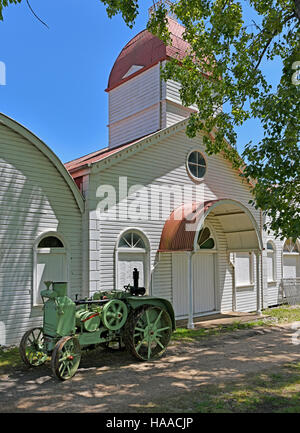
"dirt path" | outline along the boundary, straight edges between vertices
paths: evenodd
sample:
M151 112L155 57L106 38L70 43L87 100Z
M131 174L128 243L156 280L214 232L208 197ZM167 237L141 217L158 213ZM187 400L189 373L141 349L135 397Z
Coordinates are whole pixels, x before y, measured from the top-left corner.
M99 349L83 357L80 368L73 379L62 383L53 378L49 365L31 370L22 367L10 374L0 376L0 412L104 412L108 413L121 412L136 412L136 403L148 403L155 399L177 394L181 391L192 390L211 383L242 378L246 374L279 367L287 363L300 360L300 346L292 344L292 335L295 331L288 327L261 328L235 332L218 337L211 337L199 342L174 344L169 347L167 353L161 360L154 363L137 363L125 352L111 354Z

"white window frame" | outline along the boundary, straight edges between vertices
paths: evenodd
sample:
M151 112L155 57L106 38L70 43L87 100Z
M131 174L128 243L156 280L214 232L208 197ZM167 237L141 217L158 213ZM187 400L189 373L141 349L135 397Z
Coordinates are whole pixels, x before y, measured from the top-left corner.
M194 181L201 182L205 177L207 173L208 166L207 163L207 159L203 152L201 150L197 149L192 149L188 154L186 158L186 169L188 173L188 174ZM194 152L196 152L200 153L203 158L205 162L205 172L203 176L201 177L196 177L191 171L189 165L189 159L190 155Z
M42 303L38 301L38 273L37 275L38 255L41 254L49 254L53 253L58 254L65 254L66 258L66 265L67 283L69 280L69 272L70 264L69 249L67 244L64 238L60 233L53 231L48 231L42 233L35 241L33 248L33 267L32 290L32 303L33 307L41 307ZM53 248L38 248L39 243L44 239L52 236L58 238L62 243L65 247ZM68 293L69 291L69 284L68 286Z
M115 273L115 289L117 289L119 280L118 270L119 258L119 253L124 254L124 253L129 254L135 254L142 253L144 256L144 267L145 265L144 274L144 282L146 293L150 293L150 278L151 274L150 259L150 243L147 236L144 232L139 229L129 227L122 231L118 237L115 248L115 267L114 265ZM119 247L119 243L122 237L130 232L132 232L138 235L144 242L145 248L141 248Z
M236 270L237 256L238 254L249 255L249 283L244 283L244 282L239 284L237 280L237 273L236 276L236 286L235 286L237 289L250 287L254 287L254 255L252 251L248 252L249 251L238 251L234 253L234 258L235 268Z
M276 248L274 243L272 240L268 240L266 244L267 256L267 283L269 284L276 283L277 280L275 279L277 278L276 271ZM272 262L272 279L269 279L269 275L268 270L269 270L268 265L269 254L270 256L271 254ZM272 250L268 249L268 244L271 244L272 246Z

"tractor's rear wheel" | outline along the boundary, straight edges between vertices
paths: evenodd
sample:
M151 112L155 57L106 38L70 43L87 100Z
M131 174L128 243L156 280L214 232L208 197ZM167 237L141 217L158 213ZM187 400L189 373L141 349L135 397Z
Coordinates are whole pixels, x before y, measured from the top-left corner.
M42 328L32 328L25 333L22 338L20 343L19 350L22 359L25 364L30 367L37 367L45 363L47 359L47 355L44 351L44 337Z
M67 336L60 339L57 343L53 351L51 359L51 366L54 376L63 381L69 379L74 376L79 366L81 358L81 351L79 342L77 338L71 336Z
M172 334L172 324L171 319L167 311L157 306L151 306L147 305L132 311L126 323L124 333L124 342L127 350L136 358L142 361L153 360L161 357L167 348Z

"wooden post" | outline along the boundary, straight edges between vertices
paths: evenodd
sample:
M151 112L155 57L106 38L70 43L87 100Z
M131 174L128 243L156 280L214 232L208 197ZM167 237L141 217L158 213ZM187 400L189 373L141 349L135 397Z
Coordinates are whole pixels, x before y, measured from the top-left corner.
M193 314L193 309L194 311L193 304L194 303L193 296L193 269L192 262L193 252L189 252L188 258L189 262L188 262L189 282L189 313L187 329L194 329Z
M261 301L260 284L260 279L259 264L259 260L260 256L259 252L255 252L256 260L256 277L257 295L257 314L261 315Z

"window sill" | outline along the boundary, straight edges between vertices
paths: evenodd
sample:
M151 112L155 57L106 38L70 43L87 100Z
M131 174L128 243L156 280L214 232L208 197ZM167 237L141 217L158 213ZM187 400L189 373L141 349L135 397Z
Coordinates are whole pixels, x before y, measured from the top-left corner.
M253 288L254 288L255 284L253 283L249 283L249 284L238 285L237 284L236 289Z
M32 309L36 311L41 310L42 312L43 308L43 304L34 304L36 305L32 305Z

